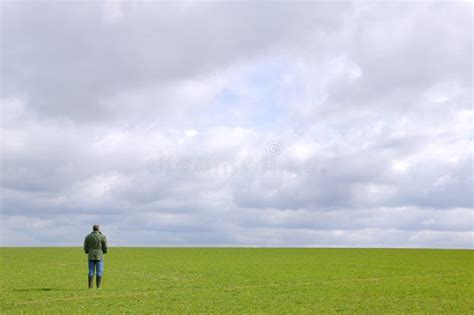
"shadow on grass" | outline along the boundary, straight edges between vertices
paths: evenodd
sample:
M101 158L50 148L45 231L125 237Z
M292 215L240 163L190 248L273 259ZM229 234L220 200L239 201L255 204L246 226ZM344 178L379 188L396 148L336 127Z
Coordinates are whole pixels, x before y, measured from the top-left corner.
M26 288L22 289L13 289L9 291L22 292L40 292L57 291L70 291L69 289L57 288Z

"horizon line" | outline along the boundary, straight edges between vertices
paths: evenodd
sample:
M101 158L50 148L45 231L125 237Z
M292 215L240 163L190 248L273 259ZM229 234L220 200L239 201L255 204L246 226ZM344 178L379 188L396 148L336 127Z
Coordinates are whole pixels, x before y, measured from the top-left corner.
M250 249L390 249L431 250L474 250L474 247L405 247L401 246L393 247L385 247L375 246L371 247L357 246L272 246L250 245L129 245L113 246L113 245L109 248L188 248L192 249L207 248L220 248L224 249L226 248L231 249L235 248ZM0 248L82 248L82 246L52 245L41 246L31 245L0 245Z

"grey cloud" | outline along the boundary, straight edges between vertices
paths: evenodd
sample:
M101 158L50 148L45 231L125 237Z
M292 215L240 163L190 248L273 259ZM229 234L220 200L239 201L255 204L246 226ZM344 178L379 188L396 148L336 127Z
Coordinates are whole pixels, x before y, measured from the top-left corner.
M93 223L101 223L113 245L186 245L337 246L472 247L472 125L472 14L465 3L391 3L387 4L275 3L124 3L122 8L104 7L102 3L25 3L2 2L2 92L1 187L2 245L77 245ZM315 174L291 171L273 174L254 169L240 174L172 171L164 174L149 169L150 160L163 155L184 160L227 158L239 162L268 155L266 145L273 140L281 144L280 159L318 157Z
M260 4L238 3L221 4L217 3L186 4L182 3L124 3L123 14L118 23L110 24L101 15L101 3L10 3L3 3L2 30L2 77L6 83L3 87L3 95L22 95L28 99L31 107L41 114L81 120L101 120L114 117L116 109L113 105L105 105L108 99L121 92L154 85L163 86L180 79L214 71L224 66L251 58L303 35L315 27L330 31L336 24L342 6L322 4Z

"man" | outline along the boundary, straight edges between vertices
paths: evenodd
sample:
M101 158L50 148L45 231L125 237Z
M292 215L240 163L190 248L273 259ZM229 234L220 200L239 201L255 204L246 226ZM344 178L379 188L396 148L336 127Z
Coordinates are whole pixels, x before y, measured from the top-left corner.
M84 243L84 250L87 255L88 253L89 268L88 279L89 289L93 288L94 272L96 275L96 283L97 289L101 289L101 285L104 268L103 255L107 253L107 241L105 236L100 231L100 225L93 225L93 231L86 236Z

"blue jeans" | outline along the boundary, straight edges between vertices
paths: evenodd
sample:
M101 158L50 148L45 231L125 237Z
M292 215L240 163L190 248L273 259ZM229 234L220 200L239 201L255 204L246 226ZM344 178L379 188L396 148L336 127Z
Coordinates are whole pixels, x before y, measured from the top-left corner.
M103 260L89 260L89 271L88 275L90 276L94 276L95 270L97 276L102 276L104 271L104 264Z

